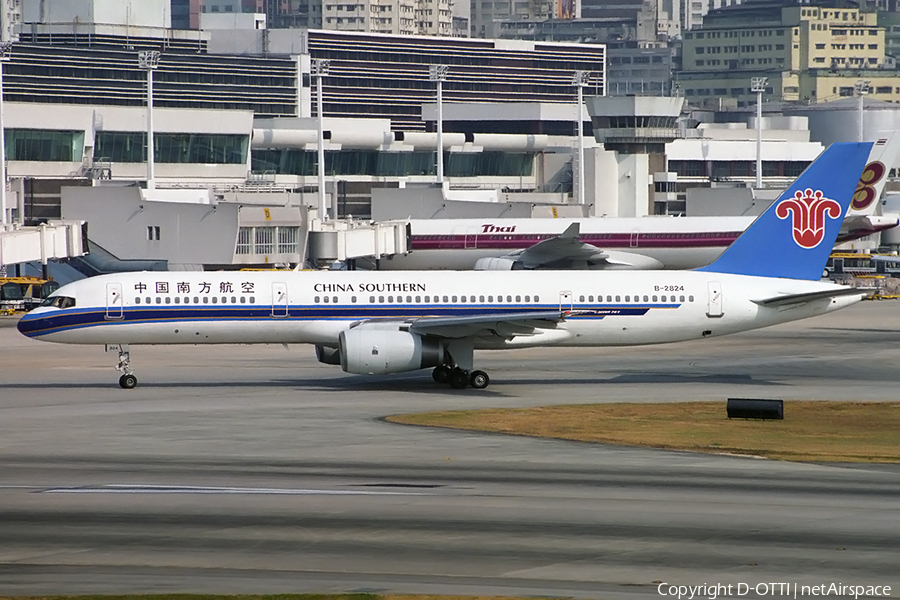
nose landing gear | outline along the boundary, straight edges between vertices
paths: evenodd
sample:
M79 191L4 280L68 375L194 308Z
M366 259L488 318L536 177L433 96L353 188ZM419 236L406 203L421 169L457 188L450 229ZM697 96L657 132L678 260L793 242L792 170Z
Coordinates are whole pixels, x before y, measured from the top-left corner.
M119 379L119 385L124 389L132 389L136 387L138 382L137 378L133 373L130 367L130 352L127 345L120 345L119 349L117 370L123 373Z

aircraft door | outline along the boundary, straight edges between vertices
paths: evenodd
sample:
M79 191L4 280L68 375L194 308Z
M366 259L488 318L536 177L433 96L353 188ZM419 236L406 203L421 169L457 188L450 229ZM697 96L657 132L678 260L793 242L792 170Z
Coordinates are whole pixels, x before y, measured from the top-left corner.
M640 230L638 229L633 229L630 235L630 241L629 246L632 248L636 248L639 246L639 242Z
M711 318L718 318L723 316L723 303L721 283L716 281L710 281L708 284L708 305L707 316Z
M107 302L105 319L123 319L123 314L124 300L122 287L122 283L108 283L106 286L106 296Z
M571 291L561 291L559 297L560 307L560 311L571 311L573 307L573 295Z
M277 318L283 318L288 316L288 294L287 285L282 282L277 282L272 284L272 317Z
M464 248L468 249L477 247L477 240L478 228L468 228L465 235L464 244Z

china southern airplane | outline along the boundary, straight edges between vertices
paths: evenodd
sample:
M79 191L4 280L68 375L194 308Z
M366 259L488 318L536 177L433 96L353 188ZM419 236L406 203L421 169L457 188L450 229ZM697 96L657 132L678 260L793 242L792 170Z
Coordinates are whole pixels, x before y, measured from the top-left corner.
M455 388L487 388L490 376L474 367L474 350L556 346L604 346L654 344L715 337L827 313L860 301L864 293L852 288L818 281L872 147L871 143L832 144L712 265L691 271L587 271L575 277L568 271L454 272L269 271L255 272L145 272L103 275L63 286L18 322L18 331L31 338L62 343L108 345L119 349L120 386L133 389L138 382L130 366L129 344L313 344L319 360L355 374L385 374L433 368L432 377Z
M437 269L460 270L573 269L635 270L690 269L710 264L755 220L755 216L730 216L726 217L535 219L410 219L410 253L379 261L379 270L424 270ZM891 132L875 142L854 194L854 200L837 239L838 243L850 241L897 226L897 215L881 216L874 213L900 146L900 133Z

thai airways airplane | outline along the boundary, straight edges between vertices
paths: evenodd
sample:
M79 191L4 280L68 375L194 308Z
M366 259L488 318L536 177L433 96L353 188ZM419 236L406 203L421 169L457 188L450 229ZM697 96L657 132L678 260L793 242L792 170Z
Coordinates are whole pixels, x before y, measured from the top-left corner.
M689 269L712 263L754 220L754 215L724 217L541 219L452 219L410 220L410 253L379 261L379 270L424 270L437 269L460 270L575 269L636 270ZM881 216L874 213L900 146L900 134L893 132L875 142L854 194L852 208L844 222L837 243L851 241L898 225L897 215Z
M455 388L486 388L490 381L488 374L474 367L474 350L556 346L600 346L655 344L716 337L827 313L857 302L865 293L852 288L818 281L873 144L869 143L832 144L712 265L692 271L587 271L576 277L567 271L505 272L278 272L144 272L104 275L64 285L18 323L19 332L34 339L63 343L107 345L119 349L120 386L133 389L138 382L130 366L130 344L313 344L320 362L339 365L350 374L385 374L433 368L432 377Z

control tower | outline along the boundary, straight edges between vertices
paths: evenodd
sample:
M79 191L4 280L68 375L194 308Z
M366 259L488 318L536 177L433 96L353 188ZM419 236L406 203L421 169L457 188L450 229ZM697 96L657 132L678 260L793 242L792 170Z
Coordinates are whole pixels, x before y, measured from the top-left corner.
M586 100L595 138L603 147L589 150L596 155L585 160L585 180L587 189L593 189L595 202L592 214L596 216L632 217L653 214L654 174L664 175L666 171L665 145L681 137L677 123L683 104L683 97L616 96L612 97L591 97Z

